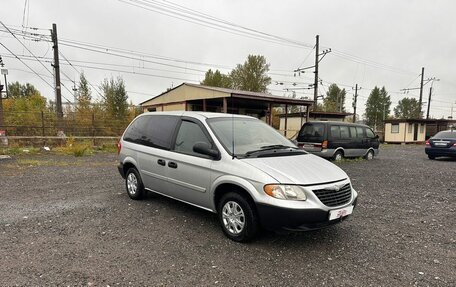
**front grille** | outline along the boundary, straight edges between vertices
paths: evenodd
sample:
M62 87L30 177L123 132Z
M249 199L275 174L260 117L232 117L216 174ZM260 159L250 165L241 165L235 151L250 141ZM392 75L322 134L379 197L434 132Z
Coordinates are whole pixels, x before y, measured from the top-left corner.
M350 200L352 195L351 188L350 184L343 185L337 192L334 188L330 189L321 189L313 190L314 194L318 197L321 202L327 206L331 207L338 206L348 203Z

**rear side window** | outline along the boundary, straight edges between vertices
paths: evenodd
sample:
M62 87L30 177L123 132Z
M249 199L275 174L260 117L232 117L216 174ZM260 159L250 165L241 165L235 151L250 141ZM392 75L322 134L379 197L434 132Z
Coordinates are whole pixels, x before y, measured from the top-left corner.
M151 116L144 116L140 117L129 127L124 136L124 140L148 146L170 150L173 137L177 123L179 118L175 116L155 115Z
M357 139L357 132L356 127L350 127L350 130L351 138L355 139L356 137Z
M364 129L361 127L356 127L357 134L357 138L364 138Z
M338 126L331 126L330 129L330 135L332 139L339 139L341 138L340 127Z
M347 126L340 126L340 135L341 139L349 139L350 137L349 131L349 127Z
M305 142L322 142L323 140L325 129L325 125L322 123L306 123L302 127L298 137L298 141Z

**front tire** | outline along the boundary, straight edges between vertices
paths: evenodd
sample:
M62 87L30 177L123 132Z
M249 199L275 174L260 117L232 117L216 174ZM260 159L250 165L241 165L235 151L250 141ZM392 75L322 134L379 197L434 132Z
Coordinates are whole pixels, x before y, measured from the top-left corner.
M127 171L125 179L126 187L127 192L130 198L134 200L139 200L144 198L145 193L144 186L141 179L140 175L136 168L129 168Z
M343 158L343 152L339 150L340 151L336 151L334 154L332 159L334 160L332 161L340 162Z
M369 150L366 154L364 158L367 160L373 160L374 158L374 154L373 150Z
M258 232L259 228L258 217L255 209L246 197L240 194L233 192L229 192L222 197L218 205L218 216L223 231L227 237L234 241L241 242L246 242L252 240Z

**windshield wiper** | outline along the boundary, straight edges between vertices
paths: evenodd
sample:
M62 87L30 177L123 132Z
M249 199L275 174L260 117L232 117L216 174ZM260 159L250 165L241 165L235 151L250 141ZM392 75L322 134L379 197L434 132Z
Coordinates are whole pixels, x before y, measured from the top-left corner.
M268 145L266 146L262 146L260 149L256 150L249 151L245 153L245 156L248 157L253 154L256 153L270 150L281 149L298 149L297 147L281 145Z

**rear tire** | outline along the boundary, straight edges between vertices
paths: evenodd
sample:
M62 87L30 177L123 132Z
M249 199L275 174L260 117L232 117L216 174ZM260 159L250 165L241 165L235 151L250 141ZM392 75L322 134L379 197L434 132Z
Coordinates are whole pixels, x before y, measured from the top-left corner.
M332 158L333 160L338 162L342 160L343 158L343 152L341 151L336 151L333 156Z
M258 232L259 228L259 223L257 214L255 209L246 197L240 194L233 192L229 192L222 196L221 200L219 201L217 210L220 223L223 231L227 237L236 242L246 242L252 240Z
M428 157L430 160L434 160L436 158L434 157L436 156L428 155Z
M129 168L127 171L125 179L126 187L127 192L130 198L134 200L139 200L144 198L145 194L144 186L141 179L140 175L136 168Z
M364 158L367 160L373 160L374 158L374 152L371 150L369 150L366 154Z

